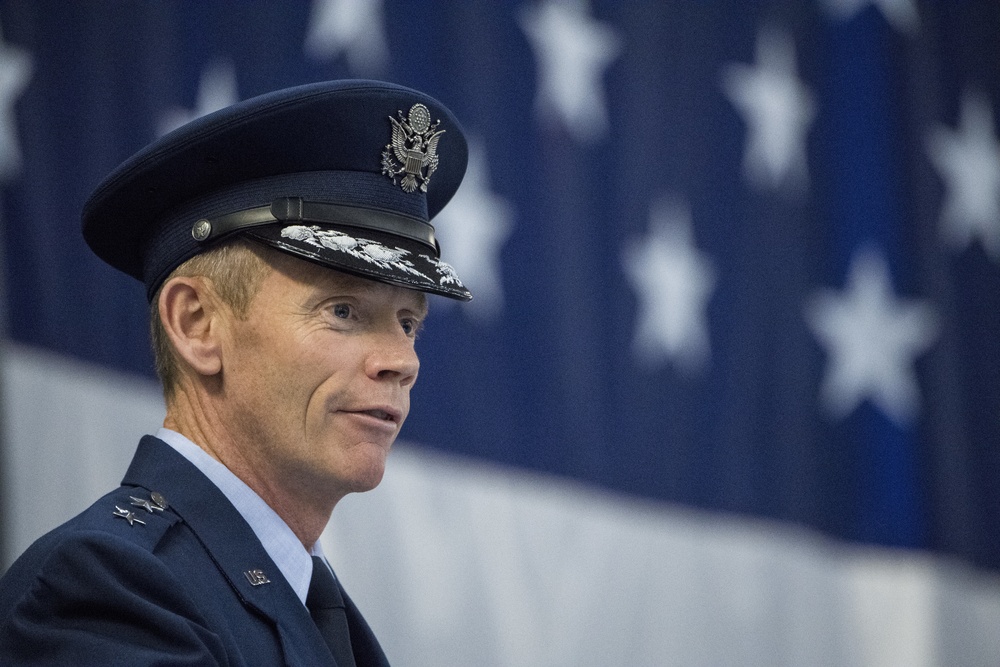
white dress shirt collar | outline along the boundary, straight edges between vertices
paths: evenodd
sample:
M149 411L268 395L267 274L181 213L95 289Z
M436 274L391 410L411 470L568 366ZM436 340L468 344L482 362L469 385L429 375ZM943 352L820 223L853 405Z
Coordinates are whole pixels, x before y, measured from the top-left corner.
M248 523L268 554L304 605L305 603L312 573L312 555L325 559L318 539L311 552L307 551L288 525L262 498L225 466L183 435L162 427L156 435L192 463L216 485Z

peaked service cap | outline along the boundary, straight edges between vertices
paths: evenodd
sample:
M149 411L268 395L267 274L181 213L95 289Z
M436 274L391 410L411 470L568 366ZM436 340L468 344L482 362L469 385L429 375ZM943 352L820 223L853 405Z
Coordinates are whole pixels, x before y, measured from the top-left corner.
M237 233L304 259L370 279L461 300L472 298L452 268L442 261L431 220L453 196L465 173L469 152L462 129L450 111L430 96L395 84L362 80L344 80L307 84L254 97L195 120L149 144L110 173L89 197L82 212L82 233L89 246L104 262L145 283L149 300L173 270L187 260Z

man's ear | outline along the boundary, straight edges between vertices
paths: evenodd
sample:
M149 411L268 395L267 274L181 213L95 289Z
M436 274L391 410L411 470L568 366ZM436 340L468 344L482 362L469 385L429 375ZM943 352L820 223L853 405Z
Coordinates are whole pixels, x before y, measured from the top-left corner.
M219 337L223 329L218 301L207 281L202 278L180 276L169 279L160 290L158 305L161 322L177 356L182 359L198 374L209 376L218 374L222 369L222 346Z

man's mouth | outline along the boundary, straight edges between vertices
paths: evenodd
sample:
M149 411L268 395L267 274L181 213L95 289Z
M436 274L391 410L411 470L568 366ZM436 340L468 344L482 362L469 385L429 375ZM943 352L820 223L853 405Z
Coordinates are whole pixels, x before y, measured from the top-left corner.
M367 410L362 411L363 414L367 414L381 420L394 422L396 421L395 417L391 414L383 410L377 409Z
M394 424L399 424L402 420L402 413L391 406L381 406L383 407L363 408L347 411L355 414L368 416L381 421Z

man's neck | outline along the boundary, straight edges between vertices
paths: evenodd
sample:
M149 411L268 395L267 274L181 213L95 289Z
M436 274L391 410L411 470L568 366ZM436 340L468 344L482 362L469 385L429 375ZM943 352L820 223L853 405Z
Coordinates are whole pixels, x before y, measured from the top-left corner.
M255 452L248 451L232 438L225 429L213 427L215 422L208 411L184 409L186 401L182 399L178 402L171 401L163 426L184 436L229 470L265 501L291 529L307 551L311 551L328 523L334 507L341 496L332 499L321 493L309 493L307 488L290 480L284 483L272 469L265 457L254 456Z

